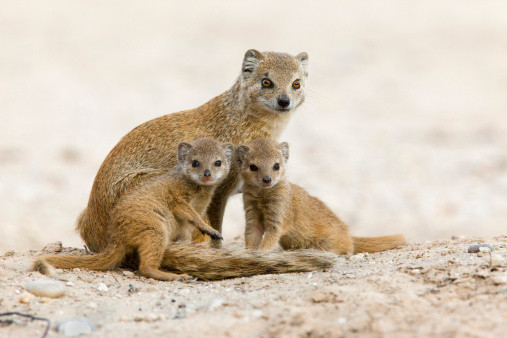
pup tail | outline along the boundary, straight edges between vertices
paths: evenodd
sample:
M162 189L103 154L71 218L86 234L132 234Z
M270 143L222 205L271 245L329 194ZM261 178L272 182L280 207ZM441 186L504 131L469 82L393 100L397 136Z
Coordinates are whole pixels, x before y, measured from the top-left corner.
M126 254L126 248L122 246L116 246L97 254L85 256L56 255L44 256L37 259L32 266L34 271L35 270L47 275L54 275L54 268L68 269L79 268L102 271L107 270L117 265L122 261Z
M274 252L255 250L232 250L207 248L197 245L188 246L173 244L166 249L161 265L162 269L177 273L184 273L203 280L217 280L229 278L244 277L265 274L274 274L311 271L331 268L334 264L335 255L331 253L313 250L305 250L278 252Z
M406 244L407 242L406 238L401 234L397 234L393 235L377 237L352 237L353 241L354 249L354 253L359 253L366 252L370 253L383 251L393 249Z

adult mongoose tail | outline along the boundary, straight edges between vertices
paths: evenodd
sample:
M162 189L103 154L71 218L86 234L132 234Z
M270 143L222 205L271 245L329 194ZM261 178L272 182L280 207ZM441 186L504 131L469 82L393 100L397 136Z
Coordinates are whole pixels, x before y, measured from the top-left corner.
M403 245L407 243L406 238L400 234L396 234L392 235L377 237L352 237L353 241L354 249L354 253L359 253L366 252L370 253L384 251L396 248Z
M331 253L313 250L306 250L275 252L256 250L239 250L204 248L197 246L171 245L166 250L161 265L161 269L177 273L184 273L202 280L217 280L229 278L244 277L265 274L275 274L297 272L304 272L327 269L332 267L337 256Z

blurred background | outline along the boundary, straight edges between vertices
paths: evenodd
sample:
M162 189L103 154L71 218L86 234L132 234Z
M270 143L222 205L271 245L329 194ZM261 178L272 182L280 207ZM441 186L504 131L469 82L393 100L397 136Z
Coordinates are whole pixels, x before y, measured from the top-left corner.
M83 246L74 229L76 217L86 205L95 174L110 149L133 127L160 115L196 107L229 88L239 74L243 54L248 48L296 53L307 51L310 56L309 92L304 106L296 112L283 138L291 144L290 179L326 202L359 235L379 235L401 231L413 241L441 239L464 235L482 236L507 234L507 1L287 1L128 1L0 1L0 254L10 249L38 249L50 241L62 240L64 245ZM241 197L237 194L228 206L224 227L226 241L242 234L244 224Z

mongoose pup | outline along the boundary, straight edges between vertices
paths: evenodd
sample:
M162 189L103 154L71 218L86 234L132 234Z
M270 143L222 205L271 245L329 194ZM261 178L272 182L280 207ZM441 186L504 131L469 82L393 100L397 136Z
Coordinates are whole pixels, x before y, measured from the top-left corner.
M181 143L178 148L178 163L172 173L161 176L135 188L129 193L120 198L111 214L108 235L109 246L103 252L89 256L73 256L57 255L41 257L34 264L35 269L46 274L52 274L52 267L61 268L84 268L96 270L106 270L124 263L131 263L131 255L137 255L139 271L144 276L166 281L189 278L188 274L198 278L209 280L269 273L305 271L328 268L332 266L332 258L310 252L288 255L261 255L251 252L234 252L217 249L209 249L189 245L195 228L217 240L221 240L222 236L202 219L216 187L228 174L234 150L232 144L221 144L209 138L204 138L191 143ZM162 269L180 273L181 275L160 270Z
M87 207L78 218L77 229L88 247L95 252L101 252L110 246L111 219L119 200L141 186L149 184L151 180L159 176L167 175L177 163L176 150L178 144L183 141L211 137L221 142L237 144L247 143L258 138L268 138L276 140L285 128L295 109L303 103L308 72L308 55L304 52L294 56L283 53L263 52L251 49L244 56L240 75L230 89L197 108L159 117L140 125L123 137L107 156L100 168L93 184ZM207 212L207 217L212 227L220 232L225 205L230 194L237 190L239 176L237 170L231 170L227 178L217 187ZM219 239L212 242L217 248L222 243Z
M219 240L223 237L202 219L216 187L228 174L234 150L233 144L221 144L210 138L204 138L191 143L180 143L178 147L178 163L173 173L158 177L147 184L138 187L122 197L112 211L109 229L109 247L104 251L95 255L82 257L76 256L47 256L40 259L57 268L86 268L96 270L106 270L118 265L124 260L127 254L137 251L139 258L139 273L147 277L168 281L182 277L179 275L159 270L166 248L174 242L190 243L195 228L215 239Z
M241 164L241 174L244 180L243 191L243 197L246 220L245 239L247 249L272 249L278 242L284 250L311 248L343 254L384 251L403 245L406 241L403 235L395 235L380 237L352 237L349 232L349 226L342 221L319 199L308 194L303 188L288 181L285 177L286 166L289 156L289 147L286 142L280 143L267 139L257 139L247 145L242 145L237 148L238 158Z

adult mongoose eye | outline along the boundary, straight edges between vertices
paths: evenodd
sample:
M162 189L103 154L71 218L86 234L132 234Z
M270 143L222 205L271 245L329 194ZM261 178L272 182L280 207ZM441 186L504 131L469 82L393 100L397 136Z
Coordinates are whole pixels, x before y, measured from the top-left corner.
M294 87L292 88L299 89L300 87L300 82L299 80L295 80L292 85Z
M192 167L199 167L199 165L200 165L198 161L194 160L193 162L192 160Z
M222 163L220 162L222 161L218 160L213 164L217 167L220 167Z
M274 87L273 86L273 84L269 79L265 78L262 81L262 83L263 87L268 88Z
M258 169L258 167L257 166L252 164L251 166L250 164L250 170L253 171L257 171Z

